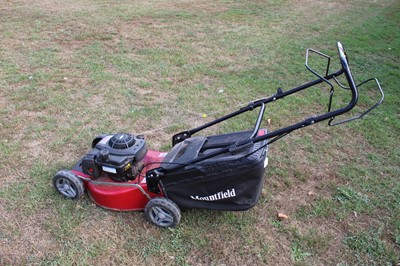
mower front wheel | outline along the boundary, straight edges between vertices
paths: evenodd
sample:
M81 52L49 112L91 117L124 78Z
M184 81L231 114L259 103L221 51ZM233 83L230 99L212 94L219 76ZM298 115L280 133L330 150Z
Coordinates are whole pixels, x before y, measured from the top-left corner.
M181 217L181 213L179 207L172 201L166 198L152 198L147 204L144 211L146 218L153 224L159 227L165 228L168 227L175 227L180 221Z
M58 172L57 173L53 178L53 185L58 192L64 196L71 199L78 199L83 195L84 191L84 187L83 182L77 175L70 171L64 170Z

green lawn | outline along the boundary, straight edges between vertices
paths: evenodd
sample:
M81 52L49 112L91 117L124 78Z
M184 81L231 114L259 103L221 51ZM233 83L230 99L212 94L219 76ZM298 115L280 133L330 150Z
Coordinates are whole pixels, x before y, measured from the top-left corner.
M400 2L395 0L315 1L300 0L242 1L181 0L133 1L86 0L18 1L6 0L0 6L0 265L257 265L398 265L400 258L400 121ZM151 149L169 150L172 135L239 108L249 101L274 94L279 86L286 90L314 79L304 66L306 49L310 47L333 56L332 71L338 68L336 41L345 44L356 83L372 77L378 78L385 92L385 102L362 120L336 127L329 127L323 123L293 133L270 147L266 180L260 201L255 207L245 212L224 212L201 210L184 211L180 225L174 229L159 229L149 224L141 212L115 212L96 207L87 195L77 201L65 200L52 188L51 179L58 170L69 168L88 151L92 138L101 133L124 132L144 134ZM267 107L264 126L272 130L301 120L326 108L329 90L323 87L279 101ZM253 127L254 113L221 125L212 132L223 132ZM352 115L371 105L378 96L373 87L360 88L360 106ZM338 91L336 106L346 100L345 91ZM280 211L290 217L282 222L276 218Z

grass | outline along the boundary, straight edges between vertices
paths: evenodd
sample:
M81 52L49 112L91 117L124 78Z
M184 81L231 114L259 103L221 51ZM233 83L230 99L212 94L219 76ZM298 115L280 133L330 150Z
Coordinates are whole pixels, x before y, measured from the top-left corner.
M6 2L0 7L0 161L0 265L30 264L83 265L99 264L134 265L156 264L179 265L395 265L400 260L399 112L400 6L398 1L293 1L285 0L261 1L98 1L86 0ZM335 44L339 39L346 46L356 83L377 76L385 92L385 102L361 121L332 128L319 124L294 133L270 147L270 163L261 199L253 209L240 213L199 210L184 211L179 228L168 230L155 229L137 212L123 213L104 210L94 205L86 195L78 201L69 201L60 197L51 186L51 178L58 170L71 167L87 151L94 135L112 132L144 133L151 148L169 150L171 135L232 111L249 101L274 94L280 86L284 91L315 78L304 69L305 48L311 47L333 56L332 69L338 68ZM323 88L285 99L267 107L264 126L276 129L325 110L329 90ZM248 114L207 132L224 132L251 127L256 114ZM360 107L350 115L355 115L373 102L378 96L371 85L360 88ZM346 103L346 90L335 90L334 107ZM275 217L279 211L287 214L289 219L280 221Z
M394 250L388 250L387 246L382 240L382 228L369 228L366 230L360 230L360 232L352 233L347 236L344 240L344 242L350 249L356 253L355 257L356 257L359 263L363 263L364 261L368 261L375 265L379 261L386 261L386 264L391 264L395 265L398 261L398 257Z

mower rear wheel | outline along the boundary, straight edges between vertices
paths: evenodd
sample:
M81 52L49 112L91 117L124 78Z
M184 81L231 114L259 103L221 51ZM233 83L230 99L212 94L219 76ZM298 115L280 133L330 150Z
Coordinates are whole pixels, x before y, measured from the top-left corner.
M153 224L159 227L165 228L168 227L175 227L180 221L181 217L181 213L179 207L172 201L166 198L152 198L147 204L144 211L146 218Z
M82 196L84 192L84 188L83 181L74 173L70 171L64 170L58 172L57 173L53 178L53 185L58 192L64 196L71 199L78 199Z

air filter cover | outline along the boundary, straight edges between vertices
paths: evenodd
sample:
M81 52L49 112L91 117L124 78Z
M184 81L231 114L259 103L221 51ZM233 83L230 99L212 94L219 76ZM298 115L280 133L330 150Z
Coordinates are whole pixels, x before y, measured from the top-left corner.
M109 146L114 149L127 149L131 147L136 143L134 135L123 133L120 134L115 134L109 141Z

